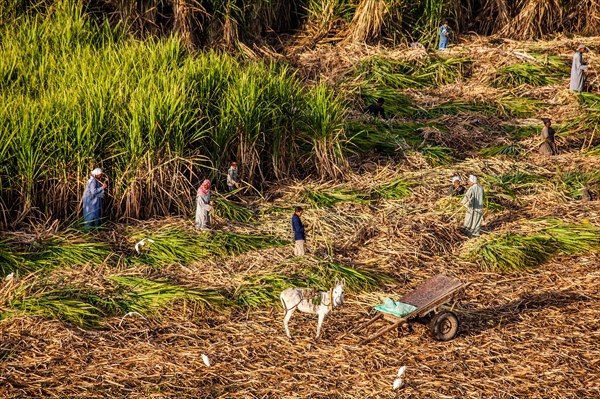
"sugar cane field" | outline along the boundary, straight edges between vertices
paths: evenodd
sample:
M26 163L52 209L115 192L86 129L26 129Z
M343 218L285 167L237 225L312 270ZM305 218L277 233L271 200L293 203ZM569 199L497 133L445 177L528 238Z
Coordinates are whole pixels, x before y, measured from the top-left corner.
M260 1L150 0L8 0L0 9L0 394L9 398L600 398L600 133L599 29L600 1L520 2L349 0ZM448 341L435 340L428 318L393 328L370 342L360 343L377 329L364 326L388 297L397 300L441 273L465 284L440 308L458 316L457 335ZM292 338L286 336L281 292L291 287L308 288L332 297L335 283L344 281L343 305L329 303L320 336L316 339L317 315L296 312L288 324ZM465 234L463 197L448 194L455 175L466 185L471 175L484 190L482 234ZM101 227L85 228L83 195L97 167L99 185L105 184ZM197 195L204 180L211 181L210 227L197 229ZM299 205L306 230L305 255L296 256L291 217ZM586 67L584 91L570 90L574 53ZM550 118L555 133L551 156L541 151L543 118ZM226 177L232 159L239 165L239 185L230 193ZM445 19L451 30L447 48L437 49ZM381 98L385 116L364 111Z

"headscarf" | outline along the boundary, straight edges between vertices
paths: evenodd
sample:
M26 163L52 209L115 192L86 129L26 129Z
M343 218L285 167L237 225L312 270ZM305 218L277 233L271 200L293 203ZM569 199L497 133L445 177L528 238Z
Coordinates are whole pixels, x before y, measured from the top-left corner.
M470 182L474 184L478 183L477 182L477 177L473 175L470 175L469 178L469 182Z
M579 44L578 48L577 46L577 51L584 49L586 49L586 46L583 44Z
M544 125L545 125L550 122L551 122L551 119L549 118L541 118L542 122L543 120Z
M95 177L101 175L103 173L101 169L102 168L95 168L91 173L91 175Z
M205 179L198 189L197 194L202 196L207 195L210 191L211 184L209 180L207 179Z
M455 181L459 181L460 183L460 177L458 176L454 176L452 179L452 183L453 185Z

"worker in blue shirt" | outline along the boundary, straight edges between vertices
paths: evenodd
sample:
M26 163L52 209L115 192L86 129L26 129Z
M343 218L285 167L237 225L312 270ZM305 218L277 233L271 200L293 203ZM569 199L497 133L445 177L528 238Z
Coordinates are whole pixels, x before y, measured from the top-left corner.
M294 215L292 217L292 229L293 227L295 245L294 250L294 256L305 256L305 251L304 247L305 243L305 229L300 217L303 213L303 208L298 206L295 209Z

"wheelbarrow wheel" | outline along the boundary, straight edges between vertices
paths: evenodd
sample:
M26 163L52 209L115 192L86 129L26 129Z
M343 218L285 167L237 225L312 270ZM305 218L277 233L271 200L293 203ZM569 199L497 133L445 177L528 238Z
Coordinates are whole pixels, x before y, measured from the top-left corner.
M433 338L439 341L447 341L453 339L457 335L459 328L459 322L458 318L455 313L450 311L446 311L434 315L430 322L429 327Z

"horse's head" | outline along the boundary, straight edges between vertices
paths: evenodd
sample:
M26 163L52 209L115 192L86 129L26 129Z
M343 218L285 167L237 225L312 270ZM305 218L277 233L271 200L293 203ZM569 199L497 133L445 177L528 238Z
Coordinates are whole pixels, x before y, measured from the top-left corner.
M340 280L336 279L335 285L333 289L332 296L333 304L337 307L342 305L344 301L344 299L345 279Z

